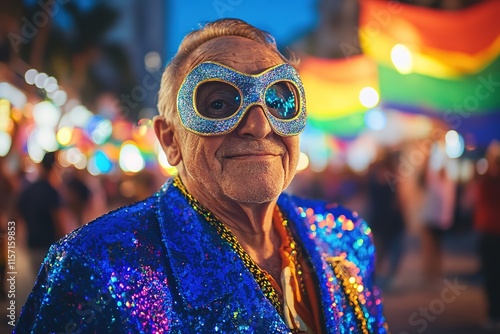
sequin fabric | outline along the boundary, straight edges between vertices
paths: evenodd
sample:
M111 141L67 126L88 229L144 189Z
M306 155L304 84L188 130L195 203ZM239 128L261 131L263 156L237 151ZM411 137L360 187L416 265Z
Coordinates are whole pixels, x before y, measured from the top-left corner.
M13 333L290 333L278 312L265 296L254 278L231 247L204 218L193 209L179 190L171 185L171 179L155 195L143 201L107 214L73 232L51 247L40 270L36 284L23 309ZM354 311L328 259L333 256L340 257L352 265L348 272L360 287L358 297L370 333L387 333L380 296L373 286L373 250L370 231L365 222L349 211L317 201L308 201L282 194L278 202L290 225L294 238L307 253L308 265L304 270L312 270L317 278L323 313L324 333L361 333Z
M291 65L284 63L271 68L258 75L250 75L239 72L220 64L213 62L203 62L192 70L186 77L180 88L177 98L177 107L182 124L189 130L200 135L221 135L232 131L240 121L250 105L257 103L265 106L264 95L267 87L276 82L284 80L292 82L299 89L300 112L294 119L279 119L273 115L264 107L265 113L273 129L278 135L285 136L298 135L306 126L306 111L305 92L297 72ZM194 94L198 85L203 82L215 79L232 84L241 91L243 98L242 105L234 115L224 119L210 119L202 116L196 111Z
M380 292L374 284L374 250L371 231L366 222L355 213L337 205L315 200L306 200L288 196L281 196L278 201L280 207L296 207L295 210L287 210L290 221L297 223L290 225L308 253L309 259L309 270L313 270L318 276L319 286L327 331L327 333L364 333L358 319L340 278L336 275L331 259L335 258L341 262L344 270L348 271L349 281L357 284L356 288L360 290L357 297L366 322L366 330L370 333L389 333L382 310L382 301Z

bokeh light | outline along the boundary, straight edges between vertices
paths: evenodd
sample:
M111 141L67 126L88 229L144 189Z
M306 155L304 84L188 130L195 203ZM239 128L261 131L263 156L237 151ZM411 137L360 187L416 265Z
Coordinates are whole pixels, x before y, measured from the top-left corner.
M463 137L454 130L449 130L451 131L448 131L445 137L446 145L445 149L448 156L448 157L453 159L459 157L463 154L465 147L464 141Z
M305 153L301 152L300 153L298 163L296 170L299 171L305 170L309 165L309 159L307 155Z
M10 102L6 99L0 99L0 131L6 131L11 127L10 122L11 124L10 113Z
M144 60L146 70L147 69L151 71L156 71L160 69L162 64L161 61L161 57L159 53L155 51L151 51L146 54Z
M33 117L36 125L41 128L54 128L57 124L61 116L61 110L50 102L44 101L35 105L33 111Z
M346 161L347 165L355 172L360 173L365 172L371 163L375 160L377 153L377 147L375 142L369 137L365 136L357 139L349 148L347 152Z
M374 88L370 87L366 87L362 88L359 94L359 99L361 104L366 107L368 108L372 108L376 106L379 102L379 95L377 91Z
M48 152L52 152L57 150L59 147L55 132L51 129L45 128L40 128L35 130L32 134L33 138L33 140L36 140L39 146L43 149Z
M177 173L177 168L174 166L170 165L167 159L166 155L164 151L160 149L159 153L158 154L158 162L163 171L165 175L173 175Z
M35 86L41 89L44 88L44 83L48 76L47 74L42 72L43 73L39 73L35 76L34 81Z
M70 121L73 126L84 128L88 122L89 120L93 115L85 106L81 105L77 105L68 112L70 113L67 114Z
M386 116L381 110L377 109L372 109L368 111L367 111L365 115L365 121L366 125L369 129L376 130L381 130L385 127L387 122L387 118Z
M73 129L69 127L61 127L63 128L59 129L56 135L57 141L63 146L64 146L68 145L71 141L72 137Z
M0 130L0 157L3 157L7 155L7 154L10 150L12 144L12 140L11 136L7 133L3 131Z
M69 163L76 166L77 165L82 165L83 163L86 159L85 155L81 152L79 148L75 147L72 147L66 151L66 158Z
M489 164L486 158L480 158L476 163L475 168L476 166L476 171L478 175L482 175L486 174L489 168Z
M126 141L122 146L120 151L119 160L119 165L122 170L128 172L136 173L142 170L145 166L145 162L137 145L132 141Z
M27 98L26 96L21 90L7 82L0 82L0 98L8 100L14 107L21 109L25 107L27 103Z
M474 173L474 165L470 159L466 159L461 162L460 166L460 170L459 179L462 182L468 182L473 179Z
M413 58L411 52L408 47L402 44L396 44L391 51L391 59L397 71L402 74L407 74L411 73L413 66Z
M43 88L49 93L53 92L58 89L58 84L57 79L51 76L44 81Z
M96 115L91 117L87 125L87 131L89 135L93 142L99 145L103 144L105 142L109 139L112 134L113 127L111 121L100 116Z
M25 80L27 84L33 85L35 82L35 78L38 73L39 72L35 69L30 69L25 72Z
M87 169L91 175L107 174L112 170L113 166L112 162L106 154L100 150L97 150L94 155L90 158L88 162Z
M61 106L64 105L67 101L67 97L68 99L67 93L63 90L55 90L53 93L52 97L51 97L55 105L56 104L57 106Z
M28 154L30 158L33 162L37 163L41 162L44 156L45 152L41 146L38 143L35 136L30 136L27 143L27 148Z

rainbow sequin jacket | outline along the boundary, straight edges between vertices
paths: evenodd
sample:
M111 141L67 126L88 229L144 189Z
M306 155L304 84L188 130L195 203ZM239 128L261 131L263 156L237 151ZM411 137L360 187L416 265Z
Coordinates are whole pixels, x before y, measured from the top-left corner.
M14 333L266 333L289 333L290 331L236 253L218 234L189 204L170 179L156 194L142 201L109 213L69 234L51 247L40 270L37 281L22 311ZM304 247L317 278L325 333L362 333L359 316L363 316L365 331L372 333L387 333L378 291L373 285L374 253L369 226L355 214L338 206L330 206L323 202L300 199L283 193L277 203L288 220L297 242ZM329 261L333 258L346 264L344 272L353 277L350 296L345 293L345 288ZM348 297L355 297L359 308L357 313Z

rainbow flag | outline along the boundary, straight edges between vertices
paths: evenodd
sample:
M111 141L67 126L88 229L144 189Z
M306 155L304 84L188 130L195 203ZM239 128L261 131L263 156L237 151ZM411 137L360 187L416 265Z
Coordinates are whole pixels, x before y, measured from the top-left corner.
M500 121L500 19L500 1L492 0L484 1L460 10L448 11L383 0L361 0L359 37L363 53L377 62L379 87L382 106L409 112L427 114L440 120L450 128L455 129L480 144L487 145L493 138L500 138L500 130L490 122Z
M362 88L371 87L379 92L380 107L405 112L429 115L440 120L448 126L481 144L486 144L494 138L500 139L500 130L496 129L500 119L500 31L500 0L487 0L460 10L448 11L383 0L360 0L359 35L362 55L351 56L349 52L356 49L353 45L341 45L347 57L340 59L324 59L309 57L304 58L299 69L306 91L310 124L338 137L352 137L364 130L364 114L369 109L360 103L359 94Z

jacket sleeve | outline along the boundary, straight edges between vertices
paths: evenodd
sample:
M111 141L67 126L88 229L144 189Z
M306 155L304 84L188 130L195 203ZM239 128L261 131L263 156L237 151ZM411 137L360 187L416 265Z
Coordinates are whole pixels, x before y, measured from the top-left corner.
M116 304L111 292L101 280L100 275L94 272L94 267L85 255L80 256L63 244L56 244L51 247L44 261L33 289L25 304L13 333L84 333L117 332L120 318L115 314Z
M51 247L44 261L36 283L22 311L13 333L128 333L174 332L183 325L174 307L169 276L169 261L162 244L161 235L156 221L152 217L154 210L142 210L143 206L151 207L147 202L124 208L106 215L74 231Z
M370 256L370 262L371 264L365 274L365 280L368 286L367 287L368 291L371 291L371 295L367 297L370 298L369 311L372 318L372 325L375 333L385 334L390 332L383 312L383 301L379 287L375 283L375 258L376 250L374 247L371 230L365 221L361 219L360 228L367 236L367 245L368 249L374 249Z

